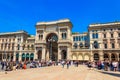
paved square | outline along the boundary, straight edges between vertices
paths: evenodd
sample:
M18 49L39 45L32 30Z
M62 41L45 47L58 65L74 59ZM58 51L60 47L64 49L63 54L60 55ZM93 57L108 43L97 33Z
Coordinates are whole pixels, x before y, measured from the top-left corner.
M115 72L107 71L109 72L104 71L94 70L89 70L86 66L82 65L81 65L78 67L70 66L69 70L68 68L67 70L66 65L65 68L62 68L62 66L56 66L48 67L38 68L32 69L20 70L9 72L7 73L9 74L5 74L2 72L0 72L0 80L120 80L120 72Z

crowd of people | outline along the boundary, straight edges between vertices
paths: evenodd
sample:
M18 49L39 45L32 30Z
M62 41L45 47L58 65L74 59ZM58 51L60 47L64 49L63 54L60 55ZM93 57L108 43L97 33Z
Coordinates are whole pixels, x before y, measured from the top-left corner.
M96 69L108 71L108 70L113 71L120 71L120 61L111 61L111 62L107 60L103 61L95 61L83 62L77 61L66 60L62 60L58 61L41 61L43 62L39 61L23 61L25 62L19 61L0 61L1 69L1 70L5 71L3 70L8 71L9 71L21 69L34 68L36 68L50 66L55 65L53 66L62 65L62 68L65 68L65 64L67 69L69 69L70 66L73 65L77 67L78 67L79 64L84 64L88 66L90 70L91 69Z
M91 61L87 63L87 64L90 69L95 69L96 68L100 70L111 71L120 71L120 61L114 61L116 60L113 61L106 60L102 61Z
M9 71L21 69L34 68L36 68L49 66L55 65L53 66L62 65L63 69L66 64L66 68L69 69L69 66L74 64L77 68L79 64L79 62L77 61L63 60L59 60L61 61L41 61L43 62L37 61L23 61L25 62L19 61L0 61L1 69L2 71L6 70L4 71Z

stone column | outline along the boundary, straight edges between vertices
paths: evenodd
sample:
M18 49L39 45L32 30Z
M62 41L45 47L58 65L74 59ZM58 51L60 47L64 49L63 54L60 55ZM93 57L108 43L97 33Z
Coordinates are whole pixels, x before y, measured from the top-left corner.
M71 60L71 51L70 47L67 47L67 59L70 60Z
M13 56L13 61L16 61L16 53L14 51Z
M93 44L91 42L90 44L90 48L92 51L93 48Z
M50 60L49 59L49 48L46 53L46 61Z
M44 46L42 49L42 60L45 60L45 54L46 50Z
M104 55L102 51L101 52L100 50L99 55L101 61L105 59L104 58L103 59Z
M116 60L119 61L119 53L116 53Z
M93 61L94 59L93 58L94 56L92 50L90 52L90 60Z
M34 55L34 60L38 59L38 51L36 49Z
M67 39L68 39L72 38L70 36L71 31L70 28L67 28Z
M61 58L61 51L59 46L58 49L58 62Z
M109 53L109 59L111 62L111 53Z
M11 57L12 53L9 53L9 61L11 61Z
M19 61L22 61L22 53L19 53ZM24 55L26 56L26 54ZM25 58L26 61L26 57Z

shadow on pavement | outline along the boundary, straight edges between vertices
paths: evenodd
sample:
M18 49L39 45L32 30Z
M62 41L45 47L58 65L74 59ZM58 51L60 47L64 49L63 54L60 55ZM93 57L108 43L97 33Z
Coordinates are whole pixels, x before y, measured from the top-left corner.
M120 73L116 73L108 72L104 72L98 71L104 74L112 75L113 76L120 77Z

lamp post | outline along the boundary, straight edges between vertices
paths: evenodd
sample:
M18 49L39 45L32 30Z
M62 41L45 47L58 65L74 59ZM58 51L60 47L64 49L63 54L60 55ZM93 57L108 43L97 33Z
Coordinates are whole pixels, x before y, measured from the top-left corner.
M49 44L50 42L50 59L52 62L52 42L55 42L55 40L51 38L49 39L48 40Z

